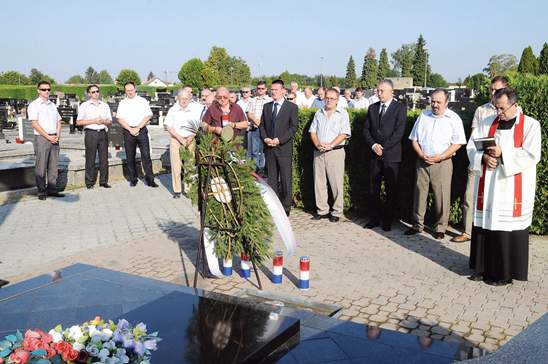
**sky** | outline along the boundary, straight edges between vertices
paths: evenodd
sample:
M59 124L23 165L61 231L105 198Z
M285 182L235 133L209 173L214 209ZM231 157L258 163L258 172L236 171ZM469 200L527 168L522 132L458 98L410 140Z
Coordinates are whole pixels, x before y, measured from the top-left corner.
M114 78L122 68L133 68L145 79L150 70L164 80L175 81L182 64L190 58L206 59L212 46L225 47L230 55L243 58L250 67L252 76L281 74L284 70L309 75L324 74L344 76L349 56L353 56L359 76L367 49L372 46L378 53L385 47L390 55L404 43L415 43L420 33L425 38L432 70L453 82L482 71L492 54L513 54L519 59L524 48L531 45L537 57L548 37L548 1L469 0L363 1L233 1L201 0L196 1L126 0L64 1L54 0L42 1L19 0L3 2L0 32L3 36L0 54L0 72L15 70L26 74L35 67L62 83L75 74L83 75L86 68L92 65L97 71L106 69Z

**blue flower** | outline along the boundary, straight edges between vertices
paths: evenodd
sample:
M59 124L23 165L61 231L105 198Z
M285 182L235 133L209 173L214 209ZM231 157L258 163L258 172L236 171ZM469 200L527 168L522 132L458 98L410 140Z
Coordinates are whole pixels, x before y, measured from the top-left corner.
M129 323L128 321L124 319L120 319L118 322L117 327L118 328L121 330L125 330L128 329L129 325Z
M139 341L135 343L135 345L134 349L135 353L139 355L139 356L143 356L145 351L145 346L141 341L140 343Z

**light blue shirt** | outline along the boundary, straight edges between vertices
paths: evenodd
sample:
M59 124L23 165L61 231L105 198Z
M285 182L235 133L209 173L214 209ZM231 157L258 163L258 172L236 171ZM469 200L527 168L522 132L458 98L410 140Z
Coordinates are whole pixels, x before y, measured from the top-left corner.
M350 138L351 132L348 112L343 109L336 109L328 119L325 109L323 108L315 113L313 121L309 129L309 133L316 133L318 138L321 143L331 143L338 135L345 134ZM344 141L339 144L344 145L346 141Z
M467 143L461 118L453 110L446 109L443 115L438 117L430 110L424 111L417 119L409 136L410 140L417 141L425 155L430 156L442 154L445 151L453 144L459 144L463 145Z

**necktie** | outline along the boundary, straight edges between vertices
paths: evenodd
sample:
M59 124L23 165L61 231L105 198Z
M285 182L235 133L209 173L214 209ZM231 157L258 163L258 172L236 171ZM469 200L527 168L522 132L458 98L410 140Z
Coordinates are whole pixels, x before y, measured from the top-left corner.
M382 118L385 112L386 105L383 103L381 107L381 110L379 116L379 120L382 120Z
M272 121L274 121L277 114L278 103L275 102L273 106L272 119Z

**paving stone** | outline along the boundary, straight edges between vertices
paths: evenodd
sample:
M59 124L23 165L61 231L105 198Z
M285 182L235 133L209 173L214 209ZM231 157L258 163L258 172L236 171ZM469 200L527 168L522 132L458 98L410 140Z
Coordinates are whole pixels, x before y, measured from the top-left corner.
M415 329L410 332L410 333L416 336L424 336L426 337L430 335L430 332L426 330L416 329Z
M408 320L404 320L399 323L400 327L401 326L408 329L414 329L418 327L420 325L415 321L416 322Z
M448 329L440 326L435 326L431 328L431 332L434 334L437 334L445 336L450 334L451 330Z
M398 330L398 325L393 323L388 322L380 325L379 327L384 329L396 331Z

